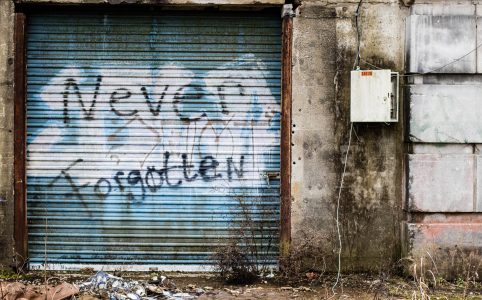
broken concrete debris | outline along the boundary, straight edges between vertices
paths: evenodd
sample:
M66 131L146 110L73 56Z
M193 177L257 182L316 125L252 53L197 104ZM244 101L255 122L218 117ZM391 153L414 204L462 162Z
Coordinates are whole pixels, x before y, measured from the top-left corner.
M80 284L80 292L95 295L103 299L118 300L152 300L156 299L179 300L188 300L193 299L205 293L203 289L193 286L189 288L192 293L183 292L176 288L175 284L169 280L164 276L155 276L149 281L143 281L129 280L100 271L86 281Z
M148 280L136 280L126 279L100 271L85 281L75 284L64 282L57 285L44 285L39 282L0 282L0 300L7 300L24 299L31 300L55 300L72 299L73 296L82 300L95 300L99 299L120 300L152 300L156 299L175 300L190 300L211 292L214 288L210 287L200 288L193 284L189 284L186 290L181 290L177 288L175 284L164 276L155 276Z
M145 288L136 281L128 281L124 280L120 277L117 277L104 272L99 272L88 280L80 285L80 291L90 291L96 293L103 294L107 294L109 299L115 299L124 300L126 299L139 300L146 296L146 292Z

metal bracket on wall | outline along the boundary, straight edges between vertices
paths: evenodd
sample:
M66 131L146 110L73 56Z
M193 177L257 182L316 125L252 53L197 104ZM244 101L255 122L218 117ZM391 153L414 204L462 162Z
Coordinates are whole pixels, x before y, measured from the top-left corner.
M288 16L292 18L296 16L296 14L293 9L293 5L291 4L287 4L283 5L281 17L282 18L286 16Z
M271 180L275 179L279 179L280 177L280 172L274 172L267 171L260 173L260 176L265 179L269 188L270 184Z

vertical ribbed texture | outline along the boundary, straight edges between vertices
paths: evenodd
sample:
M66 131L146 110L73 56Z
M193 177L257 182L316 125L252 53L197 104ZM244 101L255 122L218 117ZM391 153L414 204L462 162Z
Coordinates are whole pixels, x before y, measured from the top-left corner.
M29 19L27 45L27 205L30 261L35 265L43 263L46 249L49 264L198 265L207 264L215 247L238 235L240 228L255 227L254 237L268 260L275 263L278 255L279 223L279 179L272 176L280 170L280 16L260 13L187 14L176 12L161 16L65 15L33 16Z

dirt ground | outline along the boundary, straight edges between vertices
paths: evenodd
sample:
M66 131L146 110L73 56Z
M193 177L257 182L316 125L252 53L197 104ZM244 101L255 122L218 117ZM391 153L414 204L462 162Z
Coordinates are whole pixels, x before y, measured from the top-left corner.
M170 298L160 295L153 295L155 299L183 300L188 299L265 299L269 300L286 299L404 299L482 299L482 285L477 282L468 282L460 281L453 283L443 282L434 286L428 282L424 284L418 284L412 279L393 276L388 278L382 279L375 276L363 274L347 275L342 277L341 285L333 294L332 289L334 281L334 276L323 276L314 281L290 285L281 283L276 278L266 279L250 285L240 285L226 284L219 278L211 274L195 274L170 273L162 275L167 277L171 285L170 290L171 294L180 296ZM17 277L1 276L0 282L7 283L16 282L29 286L43 286L46 280L51 286L67 282L78 286L96 274L94 271L81 274L75 273L50 273L34 272ZM141 273L116 273L112 274L127 280L136 280L140 282L147 282L157 274ZM76 299L87 300L106 299L107 297L97 293L82 291L74 296L65 299ZM0 297L3 300L12 298Z

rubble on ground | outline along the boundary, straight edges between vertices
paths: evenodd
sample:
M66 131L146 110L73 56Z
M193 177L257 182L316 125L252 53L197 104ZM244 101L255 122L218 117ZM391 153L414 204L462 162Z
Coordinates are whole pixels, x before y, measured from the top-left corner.
M204 290L196 287L189 287L190 293L184 292L176 288L175 284L164 276L155 276L149 281L128 280L100 271L88 280L80 284L80 292L86 295L96 296L103 299L118 300L152 300L156 299L177 300L189 300L194 299L198 296L204 294Z
M41 283L41 281L29 282L0 282L0 299L5 300L13 300L17 299L28 300L59 300L75 298L83 300L110 299L108 300L188 300L195 299L204 294L208 294L212 291L212 287L202 288L190 283L184 291L177 288L175 284L164 276L154 276L149 280L142 281L126 279L100 271L85 281L75 284L63 282L55 286Z

